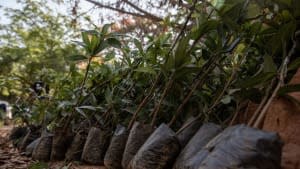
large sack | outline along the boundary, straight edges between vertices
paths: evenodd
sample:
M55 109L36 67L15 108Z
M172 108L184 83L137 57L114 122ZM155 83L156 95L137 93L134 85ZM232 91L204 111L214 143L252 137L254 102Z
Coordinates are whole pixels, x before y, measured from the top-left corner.
M83 161L92 164L96 164L103 165L104 156L109 143L111 134L108 131L104 130L94 127L92 127L89 132L87 139L84 146L81 158Z
M236 126L230 127L225 130L208 143L202 150L195 155L196 159L201 161L201 163L197 169L226 169L230 168L243 169L280 169L281 154L282 146L283 145L279 137L276 133L263 131L245 126L246 125L238 125Z
M105 155L104 161L104 165L109 169L122 169L122 158L126 143L127 142L128 134L126 127L125 127L121 125L117 125L117 127L115 131L109 146L107 151Z
M83 132L78 132L74 137L74 138L70 146L65 155L66 159L66 160L71 161L79 161L81 158L85 142L86 142L87 133Z
M18 145L19 150L21 151L25 151L26 147L32 142L37 139L41 136L40 128L39 127L35 127L31 126L30 128L29 126L29 130L25 136Z
M194 118L196 117L191 117L185 122L181 128L183 128L179 133L178 131L177 137L181 145L181 147L185 147L186 145L193 136L197 131L200 127L201 125L201 121L197 119Z
M142 124L138 122L135 122L131 130L130 131L128 138L123 155L122 160L122 167L126 169L128 166L133 157L144 143L151 134L153 131L152 125Z
M171 168L172 164L179 153L180 151L180 144L176 136L175 132L172 131L167 125L163 124L161 124L151 135L139 150L135 156L133 158L130 163L128 168L131 169L164 169Z
M53 134L45 133L47 134L42 135L39 142L37 144L34 149L32 153L32 157L34 160L45 161L49 161L50 157L51 151L52 142Z
M57 128L54 133L52 144L52 149L50 159L52 161L56 161L65 159L65 155L67 150L70 145L73 138L73 136L72 131L68 130L66 130L66 131L61 128Z
M198 152L213 138L222 131L221 127L218 125L211 123L206 123L201 126L201 127L188 143L181 152L177 158L175 163L173 167L173 169L193 169L198 167L201 161L196 159L190 160L194 155Z
M27 156L31 156L33 152L33 151L39 142L40 142L41 138L39 138L37 139L32 142L26 147L25 154Z

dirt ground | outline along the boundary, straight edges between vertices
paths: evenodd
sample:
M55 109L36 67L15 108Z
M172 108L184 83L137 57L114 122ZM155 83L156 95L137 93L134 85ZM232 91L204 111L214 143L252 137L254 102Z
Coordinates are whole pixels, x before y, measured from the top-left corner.
M21 155L16 148L13 147L11 142L8 140L9 134L13 127L14 126L3 126L1 127L0 128L0 169L30 169L30 166L37 163L38 162L34 161L30 158ZM101 166L95 166L79 164L74 162L75 163L55 162L50 162L52 163L48 163L46 168L49 169L105 169L105 167Z

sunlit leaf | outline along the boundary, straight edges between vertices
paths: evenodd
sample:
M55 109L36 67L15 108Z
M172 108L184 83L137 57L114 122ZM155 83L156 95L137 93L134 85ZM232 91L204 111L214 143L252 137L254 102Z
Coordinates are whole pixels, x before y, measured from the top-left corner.
M112 24L106 24L102 27L101 36L102 36L107 34L108 32L109 27L110 28Z
M82 35L82 39L84 43L86 46L90 46L90 41L88 35L88 33L86 32L82 32L81 35Z
M96 52L98 47L101 42L101 39L96 35L91 35L91 42L90 46L89 46L91 50L91 54L94 55L98 53Z
M143 48L141 43L138 39L134 39L134 43L135 45L138 49L141 54L144 54Z

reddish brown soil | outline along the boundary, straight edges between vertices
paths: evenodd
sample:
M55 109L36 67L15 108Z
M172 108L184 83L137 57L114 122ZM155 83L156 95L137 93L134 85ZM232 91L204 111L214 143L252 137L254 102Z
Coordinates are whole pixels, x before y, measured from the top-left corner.
M275 99L269 108L264 122L263 129L269 131L273 131L278 132L285 144L283 148L282 161L282 169L300 169L300 107L296 105L284 97ZM300 84L300 68L291 81L290 84ZM289 94L300 102L300 92L296 92Z

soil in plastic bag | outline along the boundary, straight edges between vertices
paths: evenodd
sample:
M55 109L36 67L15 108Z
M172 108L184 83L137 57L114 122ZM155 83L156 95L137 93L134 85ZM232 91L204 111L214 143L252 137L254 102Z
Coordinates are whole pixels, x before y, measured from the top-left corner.
M194 168L196 169L199 165L201 161L197 160L189 160L198 152L213 138L222 131L221 127L218 125L211 123L204 123L188 143L180 153L176 160L175 165L174 163L173 169L190 169Z
M27 127L19 126L18 127L14 127L10 133L9 138L11 140L19 139L19 138L23 137L27 134L28 130L28 129Z
M109 169L122 169L122 158L123 154L126 144L128 136L127 128L121 125L117 125L117 127L115 131L109 146L107 151L105 155L104 161L104 165Z
M181 128L185 128L177 134L177 137L181 145L181 147L185 147L189 140L190 140L200 127L201 125L201 121L199 120L195 120L195 117L192 117L190 118L185 122ZM185 126L188 125L187 127ZM190 123L192 124L189 124Z
M28 132L22 140L18 146L19 150L21 151L25 151L26 147L32 142L40 137L41 134L40 129L39 127L30 127Z
M33 151L38 143L39 143L41 138L39 138L37 139L32 142L26 147L25 154L27 156L31 156L33 152Z
M196 169L225 169L229 168L246 169L280 169L282 145L283 145L279 137L276 133L263 131L245 126L246 125L236 125L228 128L221 133L213 139L199 152L195 156L193 160L198 160L202 162Z
M70 146L65 155L66 159L66 160L71 161L80 161L84 145L86 141L87 133L83 132L78 132L75 136Z
M34 160L45 161L49 161L50 157L52 144L53 134L46 134L41 136L40 140L35 147L32 153L32 157Z
M84 146L81 158L83 161L92 164L98 164L103 165L104 157L106 151L110 140L111 132L106 130L104 130L94 127L92 127L89 132L87 139Z
M9 136L9 138L12 142L14 146L16 146L21 143L23 139L29 131L30 130L26 127L18 126L20 127L14 127L11 132Z
M145 142L151 134L153 131L153 129L151 125L147 124L142 124L138 122L135 122L131 130L130 131L126 145L124 151L122 159L122 167L126 169L128 166L133 157L137 152L140 148Z
M128 168L131 169L164 169L171 168L172 164L179 153L180 151L180 144L176 136L175 132L172 131L167 125L163 124L161 124L151 135L139 150L135 156L133 158L130 163Z
M73 137L72 131L68 130L65 131L61 128L57 128L54 133L52 144L52 149L50 159L52 161L56 161L65 159L65 156L66 152L72 141Z

